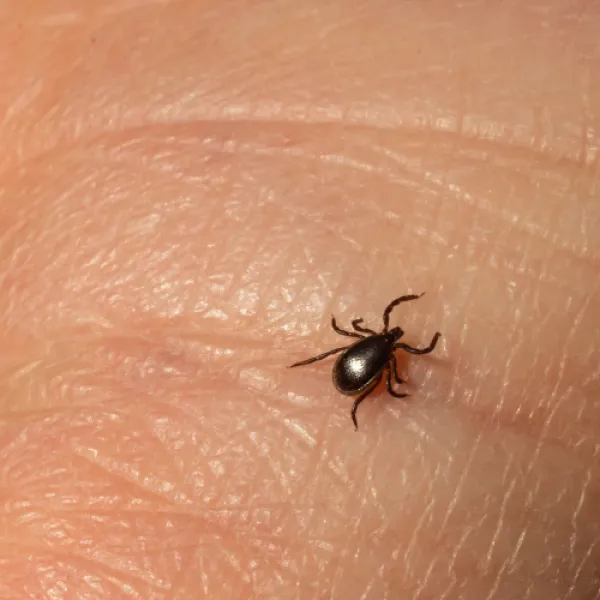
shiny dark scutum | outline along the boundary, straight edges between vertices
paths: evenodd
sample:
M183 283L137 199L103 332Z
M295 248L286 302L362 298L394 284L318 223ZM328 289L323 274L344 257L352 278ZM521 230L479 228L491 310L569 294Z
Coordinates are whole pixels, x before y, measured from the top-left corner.
M384 334L366 337L351 346L340 355L336 361L333 370L333 382L337 390L344 395L353 395L367 389L370 385L374 385L390 360L390 355L393 351L395 336L390 334Z

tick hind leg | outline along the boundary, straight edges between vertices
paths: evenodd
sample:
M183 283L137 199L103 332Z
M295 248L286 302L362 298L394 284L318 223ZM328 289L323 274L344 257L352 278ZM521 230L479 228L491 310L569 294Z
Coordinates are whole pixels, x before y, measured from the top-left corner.
M353 406L351 410L351 416L357 432L358 428L358 424L357 421L356 414L358 407L364 399L372 393L374 389L379 383L381 379L381 374L374 383L364 392L355 400Z
M355 319L351 322L354 329L359 332L364 333L371 335L376 335L378 334L374 331L370 329L362 327L361 324L363 321L362 317L357 319Z
M291 368L310 364L323 359L327 357L345 350L348 346L339 347L316 356L293 364L287 368Z
M387 333L389 329L389 318L392 311L396 306L403 302L414 300L418 299L424 295L424 293L417 295L412 294L402 296L392 301L386 308L383 314L383 324L384 326L383 333Z
M390 372L392 372L395 382L399 384L404 384L407 382L401 378L398 374L398 369L396 357L395 357L393 353L390 357L390 361L389 368Z
M441 335L438 331L433 337L429 345L425 348L419 349L400 342L394 344L394 348L402 349L412 354L417 354L421 355L423 354L427 354L433 351Z
M332 316L331 325L335 332L341 335L363 339L365 337L364 336L357 333L346 331L338 327L334 316Z
M397 374L395 371L395 366L390 363L387 368L387 375L386 379L387 389L391 396L398 398L405 398L409 396L409 394L401 393L397 392L393 389L392 382L392 369L394 369L394 374L397 382Z

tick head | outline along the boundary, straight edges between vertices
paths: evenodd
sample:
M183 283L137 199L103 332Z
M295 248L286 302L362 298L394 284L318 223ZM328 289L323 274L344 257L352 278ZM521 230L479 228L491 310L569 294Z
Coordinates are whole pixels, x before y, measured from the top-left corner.
M389 340L393 343L397 341L398 339L404 335L404 331L399 327L394 327L389 331L387 335Z

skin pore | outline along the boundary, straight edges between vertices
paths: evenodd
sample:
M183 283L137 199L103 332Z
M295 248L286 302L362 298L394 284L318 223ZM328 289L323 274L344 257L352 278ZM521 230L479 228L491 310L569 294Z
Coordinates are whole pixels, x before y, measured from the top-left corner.
M600 9L592 3L516 2L264 1L88 2L41 0L5 4L0 23L0 326L4 349L0 357L0 528L0 598L259 599L588 600L600 597L600 235L600 78ZM406 343L423 347L438 329L444 335L431 356L397 356L411 397L391 399L383 387L361 404L358 434L348 416L352 400L333 390L330 361L290 370L285 365L341 344L328 325L333 312L341 328L364 316L364 326L380 330L382 309L398 295L425 292L424 298L395 309L390 325L403 327Z

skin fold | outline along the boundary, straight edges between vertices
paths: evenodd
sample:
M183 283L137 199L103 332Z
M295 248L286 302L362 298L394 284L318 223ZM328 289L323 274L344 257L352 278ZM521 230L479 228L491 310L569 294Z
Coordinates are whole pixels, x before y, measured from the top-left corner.
M49 0L21 3L0 1L0 379L0 599L97 599L592 600L600 597L600 47L599 4L557 1L467 3L442 1L173 1L153 2ZM330 378L333 359L290 371L286 365L348 343L328 326L333 313L343 329L360 316L366 326L380 331L382 310L396 296L425 292L425 297L395 309L390 324L405 329L405 342L423 347L437 330L444 334L433 354L415 358L398 351L399 370L408 381L406 401L388 397L383 386L360 406L358 433L349 417L352 399L335 392Z

